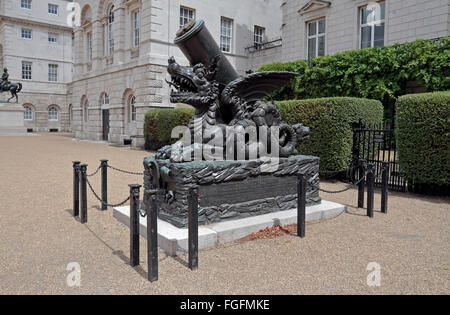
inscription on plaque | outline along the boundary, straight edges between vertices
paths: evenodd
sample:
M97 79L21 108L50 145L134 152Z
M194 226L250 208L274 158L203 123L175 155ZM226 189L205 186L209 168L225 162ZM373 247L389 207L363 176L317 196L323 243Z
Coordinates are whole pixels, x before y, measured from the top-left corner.
M236 181L210 185L206 186L200 186L199 189L200 198L199 203L201 207L209 207L224 204L238 204L252 201L297 194L297 177L295 176L276 177L276 176L267 175L253 178L248 178L242 181Z

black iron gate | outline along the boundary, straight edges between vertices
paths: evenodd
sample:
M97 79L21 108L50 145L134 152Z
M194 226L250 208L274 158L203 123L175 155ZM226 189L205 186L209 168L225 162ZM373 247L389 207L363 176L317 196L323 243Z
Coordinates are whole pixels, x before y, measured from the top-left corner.
M396 143L395 130L386 124L382 126L371 125L367 126L360 123L354 125L353 142L353 154L352 167L356 167L361 159L365 160L369 164L373 164L375 168L375 185L381 188L383 163L389 163L389 190L405 192L407 188L407 183L401 173L400 167L397 160L398 156L396 148ZM357 175L357 171L356 171L352 173L353 181Z

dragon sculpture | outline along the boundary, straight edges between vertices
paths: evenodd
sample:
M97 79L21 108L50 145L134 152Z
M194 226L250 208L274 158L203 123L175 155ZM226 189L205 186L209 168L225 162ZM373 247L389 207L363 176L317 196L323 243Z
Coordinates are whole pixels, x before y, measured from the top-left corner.
M230 129L234 132L236 141L238 134L245 134L246 130L253 127L258 133L257 139L260 139L260 131L265 128L269 137L275 137L271 132L272 127L278 127L277 139L263 140L253 144L251 139L245 140L247 158L249 150L257 150L257 158L261 158L264 152L271 151L270 144L275 142L279 147L279 157L287 157L298 154L296 148L299 143L309 138L309 128L299 124L292 126L282 121L280 114L276 106L263 100L274 91L279 89L290 82L297 74L288 72L264 72L252 73L242 77L236 75L227 81L222 79L224 72L235 72L222 53L215 50L213 55L209 57L209 62L197 62L191 58L191 66L180 66L172 56L168 61L168 72L172 79L166 82L172 87L171 102L188 104L195 108L195 113L189 124L191 138L186 155L186 142L183 147L181 142L173 146L167 146L158 151L156 159L170 159L174 162L183 162L191 157L197 149L201 149L218 135L222 135L224 144L228 142L225 136ZM180 31L178 35L182 38L184 34L192 32L195 21ZM213 45L213 41L208 33L204 37ZM185 49L185 54L192 54L195 49ZM212 137L204 137L209 133ZM194 36L204 36L200 33ZM224 147L224 152L229 149Z
M202 137L208 129L211 135L215 133L213 128L219 128L222 136L226 136L226 127L232 127L236 134L245 132L246 128L253 126L257 131L261 127L279 127L279 151L280 157L287 157L298 154L296 148L299 143L309 138L309 128L299 124L293 126L281 121L281 116L275 105L261 100L272 92L282 87L290 81L296 74L285 72L262 72L249 74L233 81L223 88L215 79L220 59L220 55L211 60L210 65L199 64L189 67L180 66L173 57L169 59L168 71L171 77L171 82L166 82L172 87L171 102L189 104L195 108L195 113L189 124L192 138L192 151L208 142L212 138ZM175 162L183 162L183 155L173 153L173 146L167 146L158 151L157 159L166 159L170 158ZM264 141L258 143L258 152L262 152L261 146L265 145ZM201 143L195 143L195 139L202 139Z

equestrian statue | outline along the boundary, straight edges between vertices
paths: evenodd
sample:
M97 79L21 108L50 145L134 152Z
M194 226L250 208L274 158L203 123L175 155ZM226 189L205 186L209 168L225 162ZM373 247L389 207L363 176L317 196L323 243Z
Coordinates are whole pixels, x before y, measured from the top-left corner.
M20 83L12 83L8 81L9 77L8 70L9 69L5 68L3 74L1 78L0 87L0 91L1 93L10 91L9 92L11 93L11 97L7 100L8 104L10 100L14 98L16 99L16 103L18 103L18 94L22 89L22 84Z

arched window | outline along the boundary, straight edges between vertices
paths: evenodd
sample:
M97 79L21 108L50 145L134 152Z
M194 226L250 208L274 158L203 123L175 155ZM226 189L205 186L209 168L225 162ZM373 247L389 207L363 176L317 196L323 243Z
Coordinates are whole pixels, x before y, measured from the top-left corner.
M107 93L103 93L101 99L101 105L109 105L109 95Z
M58 113L59 115L58 109L54 106L53 106L49 108L48 113L48 119L51 121L58 121Z
M25 109L24 114L24 120L29 121L33 120L33 108L31 106L27 105L25 105L24 108Z
M109 10L108 12L107 27L107 49L108 55L112 55L114 52L114 14L113 9L114 11L114 5L112 5Z
M133 122L136 121L136 100L135 96L131 96L129 100L129 122Z
M84 122L87 123L89 119L89 114L88 110L89 104L87 99L85 99L83 105L83 114Z

